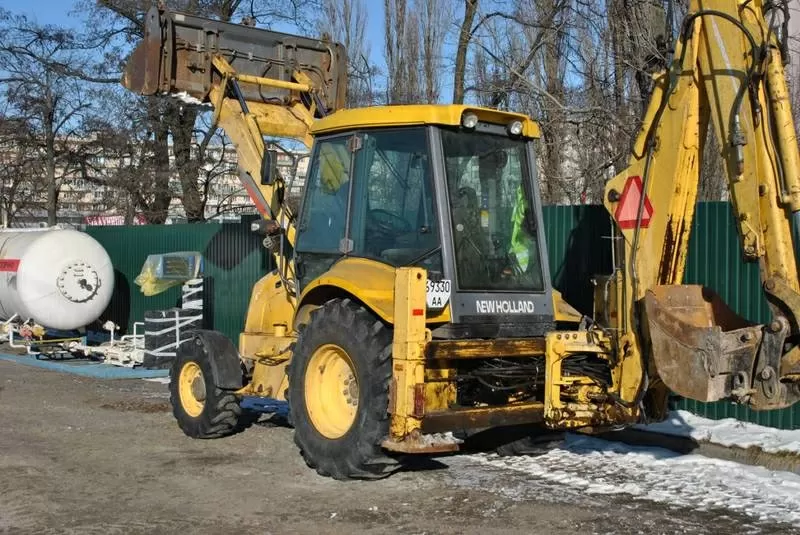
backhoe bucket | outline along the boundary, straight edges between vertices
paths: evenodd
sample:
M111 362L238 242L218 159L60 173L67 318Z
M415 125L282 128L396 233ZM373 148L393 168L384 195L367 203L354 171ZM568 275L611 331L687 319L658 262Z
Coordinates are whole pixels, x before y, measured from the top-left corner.
M344 107L347 79L346 74L347 62L345 49L340 44L265 30L249 26L227 23L164 10L153 7L147 12L144 22L144 38L128 60L121 85L140 95L181 94L206 103L213 82L218 82L222 75L211 65L215 55L225 59L239 75L246 75L286 82L300 82L294 74L300 72L310 79L301 81L309 84L319 98L323 115ZM256 84L252 81L240 80L238 84L245 101L269 103L283 102L289 94L289 89Z
M645 307L653 360L659 376L674 393L691 399L709 402L724 399L745 400L752 386L753 367L763 335L762 326L750 323L737 315L712 290L696 285L657 286L645 295Z

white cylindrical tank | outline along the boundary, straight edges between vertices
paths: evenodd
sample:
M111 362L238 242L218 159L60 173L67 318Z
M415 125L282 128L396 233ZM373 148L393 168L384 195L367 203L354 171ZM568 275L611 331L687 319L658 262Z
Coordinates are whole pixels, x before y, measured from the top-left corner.
M44 327L62 330L70 330L83 327L98 319L110 302L114 284L114 273L111 259L103 247L88 234L70 229L52 228L48 229L0 229L0 320L7 320L16 314L22 321L30 319Z

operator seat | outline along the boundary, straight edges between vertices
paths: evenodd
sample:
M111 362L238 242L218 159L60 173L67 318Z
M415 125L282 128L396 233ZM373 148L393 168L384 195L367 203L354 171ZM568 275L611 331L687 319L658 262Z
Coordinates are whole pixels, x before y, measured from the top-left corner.
M486 262L490 253L489 244L480 222L480 210L477 193L473 188L465 186L459 188L453 203L453 233L459 278L462 286L475 286L480 284L486 273Z
M431 250L439 243L439 236L435 224L431 220L433 216L432 207L425 204L430 201L424 196L420 196L417 208L417 214L414 224L408 232L401 233L396 236L391 248L382 250L380 256L395 265L404 265Z

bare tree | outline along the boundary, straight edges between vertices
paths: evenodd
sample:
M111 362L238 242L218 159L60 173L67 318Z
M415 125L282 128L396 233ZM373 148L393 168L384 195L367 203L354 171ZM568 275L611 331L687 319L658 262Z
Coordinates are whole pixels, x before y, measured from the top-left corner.
M346 107L357 107L375 104L377 97L373 89L373 81L379 70L370 62L370 43L366 40L365 33L368 25L366 4L364 0L322 0L322 7L317 23L317 27L320 34L328 36L331 40L341 43L346 49L348 58L348 81Z
M627 164L627 155L651 89L650 74L663 61L665 20L658 17L660 0L514 0L490 3L470 14L471 2L466 3L465 20L471 16L478 21L468 26L463 24L456 51L454 100L459 102L469 97L484 105L526 112L541 123L542 137L538 154L542 178L543 198L548 202L599 202L605 181ZM471 56L472 71L466 68ZM459 83L461 76L471 84Z
M567 0L516 0L508 11L498 10L480 14L478 21L471 30L471 40L475 50L473 54L475 67L472 73L473 83L465 89L465 93L474 94L479 103L487 106L525 112L538 119L542 130L539 157L542 174L542 195L546 202L568 201L575 188L576 177L574 171L566 166L569 149L567 124L568 108L567 74L569 36L568 20L572 3Z
M15 226L18 215L22 216L41 209L40 201L44 184L39 180L35 173L37 156L35 149L36 141L30 130L29 125L23 120L16 118L6 118L4 114L0 114L0 227L10 227Z
M148 97L146 106L156 171L155 176L156 204L162 210L152 215L151 222L164 222L171 198L176 195L180 198L188 222L205 221L205 191L201 179L201 171L209 145L218 133L212 129L201 129L196 127L201 112L198 108L170 98ZM245 16L260 24L268 25L280 21L308 25L318 4L313 0L209 0L200 2L196 0L172 0L163 3L171 10L186 12L227 22L237 22ZM93 37L93 41L104 43L106 49L124 57L128 54L120 54L131 40L139 40L143 35L143 15L152 3L144 0L99 0L100 10L84 1L91 8L90 19L99 30ZM180 190L174 193L169 186L169 178L174 173L178 175ZM174 168L170 163L170 150L174 157Z
M417 35L410 23L410 17L407 0L384 0L385 57L387 66L386 99L388 104L403 104L418 101L419 87L417 83L415 68L419 59L418 52L418 42L414 42ZM408 77L410 72L413 77L412 81Z
M441 73L443 69L443 46L445 37L447 33L447 23L453 17L452 3L448 0L441 0L437 2L424 2L416 11L420 13L419 22L422 48L421 53L421 72L423 76L423 98L426 103L435 103L439 101L441 82Z
M84 163L81 176L84 180L116 193L109 201L107 209L119 212L125 215L127 223L132 223L135 216L142 216L150 223L164 223L168 216L169 207L174 195L181 193L170 186L170 155L168 151L168 129L157 119L162 115L159 106L165 104L164 100L142 98L123 91L104 91L96 96L106 109L115 109L115 113L96 117L91 128L97 135L85 146L90 156Z
M464 15L460 29L457 42L454 76L454 84L453 103L460 104L464 103L465 89L466 65L469 45L472 35L472 28L478 8L479 0L464 0Z
M418 19L414 5L405 0L384 0L385 30L385 55L388 72L386 82L386 99L388 104L406 104L420 102L422 92L419 75L420 55L420 48L418 28Z
M74 76L74 72L83 70L89 63L82 45L69 33L57 27L37 25L23 16L13 16L7 12L0 12L0 80L2 89L0 95L9 113L28 126L33 144L30 148L37 156L36 161L41 167L36 170L46 189L46 208L48 224L55 225L58 218L58 196L62 184L80 170L80 162L86 157L82 141L89 133L85 127L88 118L95 112L86 83Z
M384 0L385 56L388 70L386 84L388 103L404 104L425 102L431 104L439 101L443 60L442 51L447 28L447 20L452 16L452 5L449 0L438 2L424 2L420 0Z
M570 165L573 154L567 121L567 111L555 102L567 102L567 64L569 35L566 26L567 15L570 7L570 2L562 0L534 0L540 17L524 34L528 37L529 55L532 63L538 63L534 78L553 100L541 101L539 107L542 119L542 131L543 173L548 180L544 181L545 186L542 196L547 201L556 202L565 198L575 203L576 182L581 178L575 174L574 166ZM537 48L541 50L537 61ZM519 68L525 68L524 62Z
M651 73L664 64L670 37L660 0L534 0L462 1L384 0L386 79L385 96L372 89L378 71L369 59L367 0L167 0L167 7L233 23L250 16L263 26L279 21L312 27L346 46L349 60L348 106L440 101L445 68L452 68L453 102L469 102L527 113L540 122L542 135L537 152L544 200L551 203L600 202L605 182L627 165L629 151L652 89ZM27 153L37 155L26 171L46 185L49 211L55 214L60 184L76 175L119 189L118 208L129 214L145 214L152 223L164 222L177 198L190 221L201 221L230 208L232 200L219 209L208 198L219 195L215 185L224 183L230 161L218 161L228 142L220 131L211 128L207 111L166 97L138 98L123 92L116 80L133 43L141 39L143 15L151 0L78 0L94 30L78 39L65 32L45 28L35 40L57 45L53 58L21 62L18 69L39 65L42 70L11 75L14 70L0 66L6 84L0 88L7 120L27 125L29 134L13 143L34 143ZM711 200L724 194L713 134L705 145L702 197ZM58 133L46 130L48 98L59 105ZM96 158L119 162L102 172ZM103 118L96 112L108 109L125 110ZM13 17L4 12L0 23L10 28ZM3 44L19 38L5 31L0 40ZM4 58L22 57L20 51L7 49ZM100 61L86 59L98 51L104 53ZM685 9L685 2L678 2L675 16ZM239 194L232 191L221 194L234 200ZM111 80L101 92L95 87ZM38 176L34 163L43 162ZM800 94L793 83L793 97Z

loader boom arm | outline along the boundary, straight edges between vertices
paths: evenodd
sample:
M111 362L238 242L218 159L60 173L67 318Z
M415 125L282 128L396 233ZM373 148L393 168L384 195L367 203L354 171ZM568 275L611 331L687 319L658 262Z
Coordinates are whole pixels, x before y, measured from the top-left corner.
M800 295L791 226L800 214L800 159L776 28L767 22L771 16L783 14L774 6L768 14L763 1L693 0L679 34L671 67L655 75L655 88L627 168L606 185L604 204L617 221L623 243L617 291L620 312L617 345L625 375L649 377L651 385L665 386L683 396L706 402L729 398L757 409L786 407L800 398L800 366L795 339L800 333ZM759 263L762 282L774 319L769 325L755 325L735 316L711 291L682 284L708 125L712 125L719 142L744 260ZM642 384L631 381L628 397ZM646 195L626 194L639 186Z
M193 103L211 105L213 109L213 125L221 127L237 149L240 180L262 216L280 227L291 245L294 241L293 217L283 201L285 193L283 179L269 176L264 136L296 139L311 147L310 127L314 121L343 107L346 87L346 52L339 44L192 16L153 7L144 16L144 38L130 57L121 83L131 91L143 95L173 95ZM277 252L279 267L287 261Z

